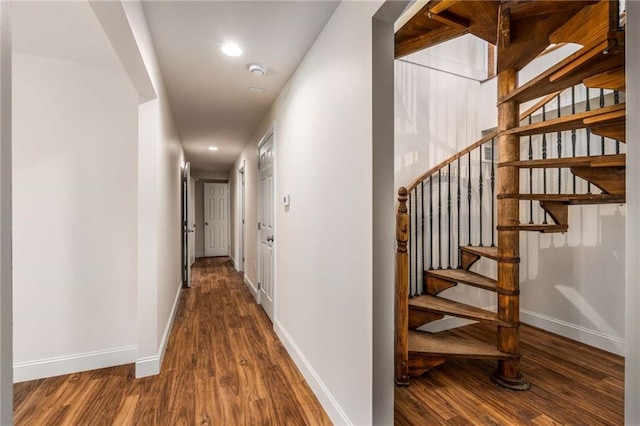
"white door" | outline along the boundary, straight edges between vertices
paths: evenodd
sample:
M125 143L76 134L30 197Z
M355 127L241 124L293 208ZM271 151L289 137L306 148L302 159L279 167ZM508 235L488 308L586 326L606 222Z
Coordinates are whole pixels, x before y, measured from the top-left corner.
M204 183L204 203L205 247L205 256L229 256L229 222L228 209L229 205L228 200L228 185L225 183Z
M274 206L274 153L273 134L270 134L259 147L259 302L271 320L273 321L274 317L274 228L275 217Z
M238 242L239 252L239 256L240 258L238 262L239 271L244 271L245 257L245 170L244 163L239 172L239 179L241 183L240 192L240 237Z
M195 220L195 180L191 177L189 178L188 195L188 251L189 267L195 263L195 233L196 229Z
M190 163L186 163L183 170L182 189L182 264L183 272L182 277L184 286L191 287L191 260L194 255L194 235L194 221L191 221L193 206L191 195L193 189L192 180L190 173Z

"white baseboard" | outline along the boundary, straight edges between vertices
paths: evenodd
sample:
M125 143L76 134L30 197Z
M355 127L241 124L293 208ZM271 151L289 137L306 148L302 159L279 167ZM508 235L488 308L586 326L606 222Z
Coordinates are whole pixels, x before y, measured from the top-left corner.
M340 424L351 425L353 424L328 389L324 384L319 376L314 370L311 365L279 321L275 319L275 332L292 358L329 417L334 424Z
M250 291L256 300L257 302L258 298L258 293L257 288L249 278L247 274L244 274L244 282L248 287Z
M156 355L137 359L136 361L135 374L136 378L140 378L160 374L162 364L168 341L175 317L176 312L178 307L182 289L182 282L180 282L178 288L178 289L167 324L166 324L162 339Z
M234 267L237 270L235 271L239 271L239 266L235 258L231 255L230 258Z
M89 352L32 361L14 363L13 368L13 378L15 383L79 372L128 364L135 362L138 350L137 346L129 346L125 347Z
M625 356L625 343L623 339L615 336L612 336L593 330L527 310L520 309L520 319L522 323L534 326L558 335L607 351L621 356Z

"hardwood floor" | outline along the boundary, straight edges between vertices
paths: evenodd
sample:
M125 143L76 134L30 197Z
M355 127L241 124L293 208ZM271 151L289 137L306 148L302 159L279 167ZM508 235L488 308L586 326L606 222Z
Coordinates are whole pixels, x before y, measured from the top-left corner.
M331 423L317 400L272 330L272 325L263 311L255 302L228 258L198 259L194 266L192 288L183 291L160 375L136 380L133 365L98 370L16 384L14 388L14 420L16 425L241 425L247 424L282 425L323 425Z
M617 425L624 425L624 359L619 357L528 326L521 326L521 370L533 386L529 392L514 392L499 387L490 381L489 375L495 368L495 362L478 360L451 360L416 379L412 379L409 387L395 389L395 425ZM491 336L495 329L479 324L475 324L450 332L459 336L470 336L490 342L495 340Z

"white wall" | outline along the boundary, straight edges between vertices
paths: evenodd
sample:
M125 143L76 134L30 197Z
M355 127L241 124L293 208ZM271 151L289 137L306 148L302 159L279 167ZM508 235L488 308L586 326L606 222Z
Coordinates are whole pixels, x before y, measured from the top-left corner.
M11 27L10 4L6 2L0 2L0 165L0 311L0 424L7 425L11 424L13 411L13 383L12 346L12 269L11 224L12 220L11 195L12 184L11 169L11 65Z
M275 121L276 161L276 292L275 329L334 423L371 424L372 420L372 210L373 206L372 189L372 16L381 4L376 2L342 2L241 154L233 169L237 171L245 160L247 211L246 275L254 284L256 275L252 265L256 258L256 224L257 144ZM291 207L287 213L279 201L284 193L291 194ZM232 172L230 179L236 189L237 174ZM237 209L237 191L232 191Z
M137 335L132 324L136 323L137 225L137 96L87 3L59 3L45 7L41 4L15 4L13 96L13 137L15 141L13 153L14 311L14 356L15 380L19 381L132 362L136 358ZM68 19L56 19L54 23L63 35L70 29L83 28L84 32L73 34L80 40L97 42L105 62L85 61L86 57L58 59L55 51L48 51L49 56L28 54L43 44L53 43L58 32L38 33L32 26L51 11Z
M139 215L139 253L151 253L140 266L142 272L138 290L138 359L136 363L136 376L140 377L159 373L181 289L181 180L184 157L180 138L174 121L142 6L138 0L109 5L115 8L122 7L157 98L140 106L140 156L145 158L144 164L140 162L140 173L145 175L146 179L139 188L141 194L146 194L145 198L140 197L140 209L145 215ZM147 161L147 157L155 160Z
M639 331L640 315L638 308L640 304L640 241L637 237L640 233L640 193L632 189L640 180L640 149L636 143L640 138L640 123L636 120L631 119L626 122L627 141L630 141L627 152L627 187L631 190L627 190L627 234L631 237L626 239L626 283L625 306L626 310L625 351L625 421L627 425L635 425L640 424L640 356L640 335ZM640 7L640 3L633 1L628 1L627 7L626 48L627 102L627 117L638 117L640 113L640 86L632 83L640 72Z

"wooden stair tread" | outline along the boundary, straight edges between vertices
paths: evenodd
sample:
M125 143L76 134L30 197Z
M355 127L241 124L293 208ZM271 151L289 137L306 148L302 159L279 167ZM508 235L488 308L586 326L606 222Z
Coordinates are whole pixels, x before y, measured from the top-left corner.
M538 232L545 233L563 233L568 231L568 225L546 224L521 224L515 227L516 229L523 231Z
M608 70L598 74L593 75L584 79L583 82L585 86L592 88L601 88L613 90L625 91L626 87L625 70L624 66L622 66L612 70Z
M462 269L433 269L427 271L427 277L431 276L445 280L465 284L492 291L496 291L497 285L497 281L476 273Z
M514 198L522 200L563 202L572 205L595 204L603 204L612 203L616 204L625 202L625 196L618 194L607 194L604 193L600 194L499 194L497 198Z
M532 100L553 92L565 89L580 83L586 78L622 67L625 62L624 53L613 48L623 43L620 33L613 32L608 39L595 42L582 48L521 86L503 98L499 99L499 103L510 101L516 101L522 103Z
M459 317L479 321L483 321L506 326L511 324L499 320L496 313L473 306L443 298L429 295L420 295L409 300L409 307L420 310Z
M618 104L552 119L540 122L517 127L503 131L499 135L508 135L515 134L522 136L541 134L587 127L591 125L603 125L614 122L618 122L624 119L625 103ZM622 118L619 114L622 113Z
M444 335L410 330L408 333L409 347L409 353L414 353L451 358L495 359L509 359L515 356L498 351L495 345L474 340Z
M526 160L515 161L500 163L497 167L504 167L539 168L553 168L576 167L624 167L626 163L626 154L615 154L613 155L587 156L579 157L554 158L548 159Z
M495 260L498 260L499 256L498 253L498 247L484 246L461 246L460 249L467 252L483 257Z

